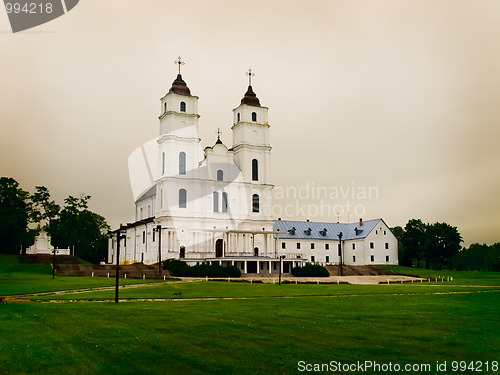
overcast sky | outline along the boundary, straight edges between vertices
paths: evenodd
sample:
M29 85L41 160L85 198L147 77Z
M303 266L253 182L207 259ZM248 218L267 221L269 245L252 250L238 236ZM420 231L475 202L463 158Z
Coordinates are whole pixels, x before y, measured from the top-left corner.
M220 126L222 142L231 147L232 109L238 106L248 84L245 72L250 67L256 74L251 83L262 105L269 107L273 181L280 196L274 200L276 217L301 220L355 221L361 213L364 219L383 217L389 226L405 225L409 218L419 218L428 223L443 221L458 227L464 238L464 244L500 242L500 0L417 0L363 0L255 1L83 0L71 11L58 19L28 31L12 34L5 10L0 13L0 175L16 178L24 189L33 192L36 185L45 185L60 204L67 195L91 194L91 209L103 215L113 227L133 220L134 208L127 167L127 157L135 148L158 135L159 99L168 91L178 71L173 62L180 54L186 63L181 72L193 95L199 96L201 146L213 145ZM313 195L326 190L345 195L336 198Z

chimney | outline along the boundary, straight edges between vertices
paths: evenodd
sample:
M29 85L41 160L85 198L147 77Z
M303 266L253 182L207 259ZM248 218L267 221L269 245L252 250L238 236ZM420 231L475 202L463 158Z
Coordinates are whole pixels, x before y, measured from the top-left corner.
M363 220L361 217L359 220L359 226L363 226Z

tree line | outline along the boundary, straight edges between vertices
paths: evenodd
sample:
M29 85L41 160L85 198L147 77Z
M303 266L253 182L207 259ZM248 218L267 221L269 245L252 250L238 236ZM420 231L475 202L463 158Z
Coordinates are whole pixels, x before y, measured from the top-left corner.
M68 196L64 201L64 205L60 206L51 198L49 190L43 186L36 186L33 194L23 190L15 179L6 177L0 177L0 252L6 254L18 254L34 243L34 237L40 230L44 230L51 234L52 244L55 248L67 248L74 249L77 256L92 263L97 263L105 259L107 253L109 226L104 217L89 210L88 205L91 196L82 194L78 197Z
M461 247L463 240L457 228L445 223L426 224L419 219L410 219L404 228L399 226L390 229L398 239L399 251L399 264L408 267L421 267L439 269L471 270L500 271L500 244L488 245L473 244L466 248Z

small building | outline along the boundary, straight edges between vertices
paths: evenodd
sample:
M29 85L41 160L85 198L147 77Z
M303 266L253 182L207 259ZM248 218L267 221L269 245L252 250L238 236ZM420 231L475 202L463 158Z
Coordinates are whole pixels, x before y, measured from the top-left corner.
M34 244L26 249L26 254L32 254L30 255L41 254L53 254L54 248L51 244L51 237L48 233L44 231L40 231L35 237ZM56 255L70 255L70 249L56 249Z

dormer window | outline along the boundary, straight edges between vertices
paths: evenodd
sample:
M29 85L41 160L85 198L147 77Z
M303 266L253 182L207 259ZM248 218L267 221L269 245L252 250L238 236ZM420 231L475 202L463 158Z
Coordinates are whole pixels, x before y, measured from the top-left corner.
M180 111L182 112L186 112L186 103L184 102L180 102Z
M327 229L326 228L322 228L324 229L320 231L320 233L322 236L326 236L327 232Z
M357 227L353 230L355 230L356 237L358 235L359 231Z
M295 235L296 228L294 227L292 227L292 228L288 230L289 234L294 235Z
M312 232L311 228L307 228L309 229L304 230L304 233L309 236L310 234L311 236L311 230Z
M252 112L252 121L255 122L257 121L257 116L256 112Z

